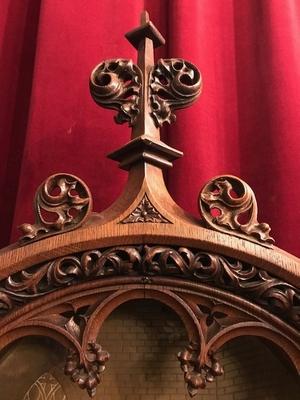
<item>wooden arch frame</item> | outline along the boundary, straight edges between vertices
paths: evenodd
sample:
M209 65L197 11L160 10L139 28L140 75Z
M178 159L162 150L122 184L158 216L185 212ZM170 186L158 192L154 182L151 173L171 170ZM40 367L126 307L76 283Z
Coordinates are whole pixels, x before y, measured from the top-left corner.
M101 213L92 213L92 198L88 187L77 177L64 173L53 175L38 188L35 199L36 224L22 224L23 236L19 242L0 251L0 350L18 338L29 335L50 336L68 349L65 372L93 397L110 355L96 341L101 325L114 308L130 299L149 298L157 300L172 308L184 322L191 343L177 355L191 396L224 372L214 353L225 343L238 336L249 335L259 336L272 342L286 354L298 373L300 373L300 260L275 247L268 224L257 222L257 205L253 191L245 182L231 175L215 177L204 186L198 199L201 219L190 216L173 201L164 184L162 168L172 166L172 161L183 154L160 141L159 128L162 123L175 121L173 110L191 104L201 93L201 76L195 65L180 59L159 60L154 66L153 47L165 41L144 12L141 26L125 35L139 51L138 66L127 60L109 60L99 64L92 73L90 84L91 93L97 104L118 110L117 123L128 122L132 128L132 140L109 157L120 162L120 167L129 170L128 182L122 195L109 209ZM49 212L55 215L55 220L46 218ZM248 220L241 222L240 216L246 214Z

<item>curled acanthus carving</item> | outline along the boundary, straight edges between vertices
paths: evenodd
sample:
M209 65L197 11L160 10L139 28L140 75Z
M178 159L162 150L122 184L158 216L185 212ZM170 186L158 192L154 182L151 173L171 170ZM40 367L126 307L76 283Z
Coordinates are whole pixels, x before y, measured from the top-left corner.
M90 79L90 92L95 102L102 107L117 110L118 112L115 117L115 121L120 124L128 122L129 126L133 126L139 113L138 105L142 80L142 75L139 67L130 60L122 59L111 59L101 63L92 71Z
M20 239L21 242L31 241L62 232L74 229L82 225L89 215L92 207L92 200L90 192L85 183L76 176L62 173L53 175L46 179L37 190L34 201L35 213L35 224L32 225L27 223L21 225L19 228L24 235Z
M194 102L201 93L202 85L202 80L201 75L196 66L182 59L177 59L160 59L151 72L150 81L150 97L152 113L151 114L157 126L161 126L165 122L171 123L176 121L176 117L172 110L174 110L187 107Z
M208 227L218 231L230 234L269 246L274 244L274 240L270 235L270 226L266 223L259 223L257 220L257 204L255 196L249 185L237 177L227 175L216 177L207 183L203 188L199 197L199 204L202 217L205 223Z
M101 380L101 376L105 369L105 365L109 358L109 353L102 349L101 345L95 342L89 342L86 349L83 353L81 358L77 350L71 349L69 350L65 367L65 374L70 375L72 380L78 384L81 389L86 389L90 397L95 396L97 386Z
M187 389L191 397L195 396L198 392L199 389L204 389L207 383L213 382L217 376L223 375L224 371L222 367L219 362L213 354L214 353L209 353L208 359L206 363L201 364L199 360L200 344L193 342L191 342L184 351L178 353L178 359L180 363L181 369L183 370L185 383L187 384Z
M150 278L154 276L171 276L178 277L215 286L240 295L258 304L296 326L300 328L300 291L294 286L271 275L266 271L247 263L228 257L184 247L152 246L142 245L140 246L119 246L106 249L92 250L86 252L59 258L41 265L35 266L19 272L0 282L0 313L5 314L21 304L27 303L38 297L42 296L59 288L93 279L115 276L138 276Z

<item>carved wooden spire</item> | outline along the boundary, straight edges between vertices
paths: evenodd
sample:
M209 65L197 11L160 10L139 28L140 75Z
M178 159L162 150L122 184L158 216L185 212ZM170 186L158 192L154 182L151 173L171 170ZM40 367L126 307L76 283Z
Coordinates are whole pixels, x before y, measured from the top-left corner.
M93 70L90 80L90 90L93 98L98 105L116 110L115 121L120 124L126 122L132 127L131 141L112 153L108 157L119 162L120 167L129 171L128 181L122 196L118 198L112 206L93 219L102 224L114 221L118 224L172 224L179 221L183 224L199 225L199 222L179 207L170 196L164 182L162 168L172 166L172 161L182 156L181 152L160 141L160 127L164 122L171 123L176 119L174 110L191 105L201 93L202 82L200 73L194 65L182 59L161 59L154 63L154 49L166 43L163 36L149 19L149 14L145 10L141 15L141 25L124 35L138 51L137 64L127 59L110 59L102 62ZM257 206L254 194L250 187L243 181L230 175L217 177L206 184L200 194L199 205L202 218L201 224L213 230L272 247L274 240L270 235L269 224L257 222ZM91 208L92 200L88 188L79 178L68 174L57 174L52 176L38 189L35 202L36 216L35 224L24 224L20 227L23 234L22 243L35 240L77 228L87 220ZM56 196L54 188L61 190Z
M149 19L149 15L147 11L141 13L141 26L127 33L125 36L128 40L138 51L138 60L137 64L141 71L143 77L142 82L141 92L139 100L139 114L132 130L132 138L144 135L147 135L159 139L160 137L159 130L151 116L151 106L149 100L149 86L150 74L154 66L154 47L158 47L165 44L165 40L158 30Z
M192 64L181 59L160 59L155 66L154 59L154 48L163 45L165 41L162 35L150 20L148 14L145 10L141 15L141 23L139 27L129 32L125 36L138 51L138 60L137 65L130 60L119 59L103 61L92 72L90 82L91 95L98 105L119 111L114 120L118 123L128 122L132 129L132 141L120 149L109 155L110 158L119 161L121 168L130 169L131 165L139 161L146 162L161 167L172 167L172 161L182 156L181 152L168 146L161 142L159 128L165 122L171 123L175 121L173 110L186 107L195 101L201 92L202 80L198 69Z

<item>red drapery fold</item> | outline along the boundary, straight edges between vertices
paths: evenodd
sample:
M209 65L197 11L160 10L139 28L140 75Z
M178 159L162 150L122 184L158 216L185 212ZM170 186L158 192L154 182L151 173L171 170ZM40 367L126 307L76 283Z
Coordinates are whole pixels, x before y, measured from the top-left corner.
M113 124L112 112L97 107L89 96L88 77L93 67L103 59L120 57L136 58L135 51L123 37L124 33L137 25L141 11L145 8L150 12L151 18L167 38L167 46L159 51L157 56L182 57L196 64L203 74L204 88L201 98L193 107L177 113L177 123L164 131L164 138L169 144L184 151L185 157L177 162L167 176L169 190L182 207L197 215L197 199L200 189L207 180L217 175L227 173L237 175L250 184L256 194L259 206L259 220L270 223L277 245L299 256L300 252L298 228L300 221L298 205L300 196L300 139L300 2L296 0L164 0L91 0L87 2L80 0L65 1L53 0L2 0L0 4L0 33L1 49L0 70L1 98L0 117L1 141L0 154L1 222L0 237L2 246L17 238L17 226L24 222L32 222L32 201L36 188L48 176L57 172L68 172L79 176L88 184L93 194L96 212L108 207L120 193L126 180L126 174L104 156L129 140L129 129Z

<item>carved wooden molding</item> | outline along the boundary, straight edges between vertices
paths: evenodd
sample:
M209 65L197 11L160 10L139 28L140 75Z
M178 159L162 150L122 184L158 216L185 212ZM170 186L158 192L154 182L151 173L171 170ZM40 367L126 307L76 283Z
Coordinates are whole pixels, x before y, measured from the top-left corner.
M203 228L202 224L179 208L171 199L164 183L161 168L173 166L171 162L183 154L160 141L159 127L165 122L175 121L174 110L188 106L199 96L202 86L201 75L194 65L181 59L159 60L155 66L153 49L165 41L144 11L140 25L125 36L138 50L138 65L127 59L107 60L98 65L92 73L90 83L91 95L98 105L117 110L116 123L128 122L132 129L132 141L109 156L120 163L120 167L129 170L129 179L123 195L116 203L102 214L95 214L84 229L61 236L60 241L53 238L24 247L14 246L0 252L0 342L0 349L26 335L50 336L68 349L65 372L83 389L93 397L110 355L96 341L103 323L111 312L126 301L149 298L163 303L174 310L184 323L188 334L189 344L178 355L188 391L193 396L224 371L214 355L228 341L243 335L259 336L278 346L289 358L300 374L300 291L294 284L299 277L298 270L299 260L279 250L265 249L275 242L269 235L270 225L257 222L257 204L251 188L244 181L229 175L217 177L206 184L200 195L199 203L204 225L216 232ZM37 191L35 200L36 224L22 224L22 244L77 228L88 218L92 205L89 189L80 179L72 175L56 174L47 179ZM172 223L157 210L163 201L162 208L171 219ZM146 193L151 193L152 205ZM194 249L203 246L207 251ZM49 213L56 217L48 219Z
M136 208L124 219L120 222L125 224L128 223L169 223L171 222L167 219L160 213L157 210L152 204L149 199L147 195L145 194L140 202Z
M252 335L259 336L271 341L285 351L300 372L299 351L299 334L291 327L257 306L227 292L201 284L197 284L171 276L167 277L154 275L143 284L138 276L100 279L66 287L62 291L58 299L56 293L49 293L45 301L35 300L40 304L33 307L25 307L23 314L16 312L14 316L0 321L0 347L4 346L17 338L31 334L50 336L69 349L66 362L65 373L92 397L94 396L109 357L109 353L96 342L103 323L113 310L129 300L149 298L161 302L175 311L184 324L188 334L189 344L178 355L179 360L190 395L194 396L197 392L223 373L223 369L214 354L228 341L243 335Z
M63 232L72 230L82 225L89 215L92 208L92 199L91 194L86 184L76 176L68 174L60 173L51 176L44 181L37 190L34 201L35 215L35 224L33 225L26 223L21 225L19 228L24 235L20 238L20 242L24 244L29 241L34 241L49 236Z
M20 304L25 304L37 298L60 288L88 280L120 275L149 277L157 275L179 277L185 279L208 284L240 295L256 303L300 329L300 290L294 286L272 276L264 270L232 258L185 247L153 246L141 245L139 246L122 246L105 249L94 250L58 258L52 261L19 272L0 282L0 312L4 314L15 309Z
M202 217L208 227L218 231L230 234L263 244L269 246L274 243L274 239L269 235L270 227L267 223L259 223L257 220L257 204L255 196L252 190L248 184L239 178L229 175L219 176L209 181L202 189L199 198L199 204ZM213 216L213 212L219 213Z
M151 114L157 126L162 126L165 121L170 124L176 120L176 117L172 110L184 108L192 104L200 96L202 87L202 80L201 75L196 66L182 59L171 58L173 59L160 59L153 69L150 76L150 97L152 113Z

